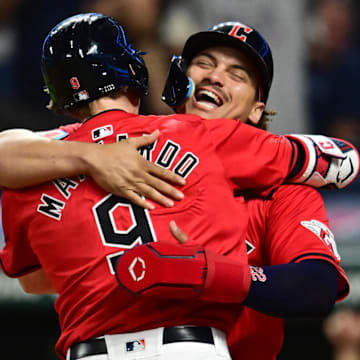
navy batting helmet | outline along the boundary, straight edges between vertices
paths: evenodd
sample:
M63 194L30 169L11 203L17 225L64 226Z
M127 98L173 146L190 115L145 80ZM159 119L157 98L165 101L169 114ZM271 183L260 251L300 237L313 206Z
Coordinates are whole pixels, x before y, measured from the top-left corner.
M227 46L238 49L245 52L252 60L259 72L260 78L260 100L266 103L273 78L273 60L271 51L269 46L265 39L253 28L239 22L224 22L211 27L206 31L196 33L189 37L185 44L181 57L182 62L176 57L177 67L177 74L180 68L185 71L190 62L195 55L206 48L217 46ZM188 100L180 95L189 93L185 91L179 86L185 83L190 84L191 79L186 80L186 77L183 73L183 78L181 79L171 71L174 66L173 64L170 68L168 79L163 92L163 99L169 106L176 107ZM192 86L188 85L189 89Z
M52 100L54 109L60 111L89 102L116 90L127 87L135 91L141 96L146 95L148 91L148 72L140 53L133 49L127 41L123 28L113 19L105 15L94 13L86 13L73 16L64 20L53 28L44 40L42 54L42 72L46 86Z

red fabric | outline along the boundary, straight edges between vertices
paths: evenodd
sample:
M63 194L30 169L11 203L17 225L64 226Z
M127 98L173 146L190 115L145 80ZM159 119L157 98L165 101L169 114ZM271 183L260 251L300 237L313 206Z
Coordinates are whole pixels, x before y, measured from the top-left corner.
M81 123L72 123L74 124L70 124L64 125L59 127L59 129L66 131L69 135L73 133L81 127Z
M75 124L70 124L62 126L56 129L40 131L36 132L40 135L48 138L61 140L68 136L77 130L82 125L79 123L73 123Z
M209 301L224 303L242 303L247 296L248 295L251 283L251 275L249 266L247 264L243 264L236 260L230 259L210 251L206 250L206 261L207 265L206 278L201 297Z
M343 269L339 266L340 260L336 255L336 245L331 238L331 232L325 233L319 231L317 236L315 232L329 226L322 198L316 190L310 187L301 185L283 185L274 193L272 198L267 200L253 199L248 202L249 223L246 233L248 260L250 265L259 266L273 265L300 261L306 259L320 259L331 262L338 269L339 291L338 296L339 300L347 295L349 291L348 281ZM254 360L275 360L282 347L283 339L283 319L271 317L246 307L245 308L229 335L229 345L233 359L237 360L250 358ZM322 228L318 223L324 224Z
M186 174L187 184L182 188L186 198L169 210L159 206L149 212L136 207L99 189L91 179L75 178L56 181L19 191L4 190L3 195L3 221L6 245L0 255L2 266L7 274L16 277L42 266L59 294L56 304L61 328L61 335L56 347L59 356L64 359L67 348L72 344L98 335L137 331L156 327L189 324L213 326L226 331L231 327L241 308L237 305L222 305L191 300L174 301L143 298L130 294L118 285L111 265L118 254L144 241L159 240L172 240L168 227L169 220L174 220L190 237L188 245L197 244L243 262L247 261L243 240L247 219L244 201L240 204L233 201L233 188L248 188L264 193L268 192L285 179L288 172L292 151L290 143L284 137L278 137L235 121L227 120L202 120L195 116L173 115L166 117L132 115L121 111L109 111L92 118L65 140L111 143L125 136L139 136L159 128L161 135L154 148L143 152L151 160L158 163L161 158L164 167L185 173L186 164L197 162L192 171ZM142 233L138 233L137 222L141 225ZM179 159L188 159L183 165Z
M117 278L120 284L129 291L136 294L143 294L153 296L171 298L194 298L198 297L204 281L206 265L205 257L203 248L199 246L186 246L163 242L154 242L139 246L124 253L119 260L116 269Z

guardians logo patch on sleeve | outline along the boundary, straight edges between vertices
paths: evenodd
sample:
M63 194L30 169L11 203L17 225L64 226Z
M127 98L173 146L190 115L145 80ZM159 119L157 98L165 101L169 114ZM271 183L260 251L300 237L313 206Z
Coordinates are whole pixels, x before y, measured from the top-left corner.
M324 242L334 254L340 262L341 258L339 252L338 252L334 236L332 232L330 230L326 225L319 221L313 219L309 221L301 221L301 225L312 232Z

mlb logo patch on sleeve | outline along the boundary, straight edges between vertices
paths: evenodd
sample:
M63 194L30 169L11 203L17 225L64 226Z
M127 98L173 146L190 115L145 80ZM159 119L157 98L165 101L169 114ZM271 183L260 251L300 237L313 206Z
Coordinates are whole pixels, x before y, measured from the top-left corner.
M92 140L97 141L109 136L113 134L113 129L112 125L106 125L92 130Z

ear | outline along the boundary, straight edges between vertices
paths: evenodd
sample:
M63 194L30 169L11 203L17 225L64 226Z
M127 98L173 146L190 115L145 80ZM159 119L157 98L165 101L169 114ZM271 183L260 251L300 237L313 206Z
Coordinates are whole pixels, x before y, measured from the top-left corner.
M265 104L263 102L257 101L253 106L253 107L248 117L249 122L250 122L254 125L258 124L262 116L263 112L265 108Z

